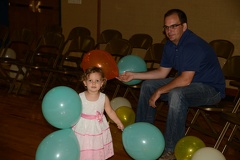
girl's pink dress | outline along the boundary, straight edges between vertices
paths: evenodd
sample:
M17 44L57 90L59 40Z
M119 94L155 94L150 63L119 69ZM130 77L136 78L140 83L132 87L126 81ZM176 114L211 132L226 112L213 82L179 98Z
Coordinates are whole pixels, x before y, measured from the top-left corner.
M82 102L82 114L80 119L77 124L73 126L73 130L75 133L79 142L80 146L80 160L104 160L114 155L114 153L111 133L110 130L109 125L104 114L103 115L104 110L105 94L101 93L100 94L99 99L96 101L88 101L85 96L84 92L83 92L79 94Z

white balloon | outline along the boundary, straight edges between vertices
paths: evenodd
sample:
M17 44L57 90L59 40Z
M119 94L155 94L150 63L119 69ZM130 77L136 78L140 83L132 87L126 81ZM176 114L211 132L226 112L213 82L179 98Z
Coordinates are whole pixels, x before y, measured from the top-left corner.
M131 105L131 104L126 98L122 97L114 97L116 98L112 99L110 103L114 111L115 110L119 108L119 107L124 106L132 108Z
M16 59L16 53L13 49L9 48L4 48L1 53L1 56L4 56L6 58Z
M12 65L11 64L10 69L11 70L16 72L10 72L12 71L9 72L9 76L12 78L16 78L17 74L18 69L19 70L17 66L16 65ZM22 80L23 78L23 74L19 74L17 78L18 80ZM22 70L25 74L26 72L26 68L24 67L22 67Z
M222 153L218 150L214 148L210 147L205 147L198 149L193 155L191 160L226 160L226 159Z

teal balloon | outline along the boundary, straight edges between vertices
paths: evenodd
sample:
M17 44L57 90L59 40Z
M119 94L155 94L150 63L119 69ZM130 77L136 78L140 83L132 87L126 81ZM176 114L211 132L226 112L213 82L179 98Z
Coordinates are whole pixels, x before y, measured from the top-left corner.
M125 128L123 132L122 137L123 145L126 151L133 159L138 160L155 160L159 158L163 151L165 146L165 141L163 135L159 129L153 125L149 123L143 122L139 122L130 125Z
M53 126L57 128L64 129L69 128L76 124L78 121L82 112L82 103L80 98L77 92L74 90L68 87L64 86L59 86L54 88L47 92L47 93L44 97L42 103L42 111L45 119Z
M36 157L35 155L36 160L79 160L80 156L80 148L77 137L75 136L74 132L70 129L62 129L64 130L59 130L52 133L45 137L39 145L36 152Z
M118 64L119 74L121 74L125 72L125 71L138 72L143 72L147 71L147 66L145 62L141 57L134 55L128 55L126 56L125 56L119 60ZM132 80L128 82L124 82L124 84L130 85L134 85L140 83L141 83L142 80Z

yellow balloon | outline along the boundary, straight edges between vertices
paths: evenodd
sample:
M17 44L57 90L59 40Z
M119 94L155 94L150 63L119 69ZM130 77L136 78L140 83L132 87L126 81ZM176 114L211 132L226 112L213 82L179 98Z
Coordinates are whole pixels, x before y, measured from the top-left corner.
M117 115L121 121L123 123L124 127L128 127L127 126L134 123L135 121L135 113L132 108L126 106L122 106L120 107L115 111Z
M175 155L177 159L178 160L191 160L192 157L195 152L199 149L205 147L205 143L200 139L198 137L192 136L186 136L182 138L181 138L177 143L175 147Z

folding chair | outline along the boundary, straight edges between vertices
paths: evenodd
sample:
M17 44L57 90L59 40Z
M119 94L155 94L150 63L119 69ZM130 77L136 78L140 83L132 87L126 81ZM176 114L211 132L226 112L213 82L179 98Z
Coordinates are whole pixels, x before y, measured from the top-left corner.
M196 111L191 121L189 126L188 126L185 134L187 135L190 131L190 129L194 129L214 138L217 139L219 138L219 133L214 126L214 122L209 118L208 114L212 113L216 113L229 112L236 113L238 109L239 105L239 98L238 98L237 102L235 101L231 103L227 103L223 100L218 104L210 106L202 106L191 108L195 110L197 110ZM225 78L229 80L234 80L239 81L240 79L240 73L238 69L240 64L240 56L232 56L227 60L222 69L224 74ZM207 125L207 128L200 125L198 125L198 121L197 121L200 116L202 116L205 121ZM218 139L214 147L214 148L218 148L219 146L219 141ZM239 97L239 94L240 86L238 86L238 95L235 96ZM229 128L227 127L225 126L225 128Z
M222 150L222 153L224 153L226 152L228 147L230 147L234 148L239 151L240 149L240 139L239 135L240 127L240 112L236 112L238 113L222 113L221 116L223 119L227 121L222 131L216 144L219 146L222 141L222 140L225 136L227 139L224 146ZM233 127L231 132L229 136L226 135L227 132L230 126L230 124L233 124ZM239 108L240 103L238 99L238 102L236 104Z
M119 31L115 29L105 29L107 30L103 30L97 40L97 42L95 46L95 50L96 48L100 49L104 49L106 46L109 41L110 43L110 40L115 39L122 39L122 33Z
M232 56L234 50L234 46L233 43L227 40L221 39L217 39L215 40L211 40L213 41L209 42L210 46L214 49L215 53L216 53L220 63L221 67L223 67L223 66L226 62L226 60Z

